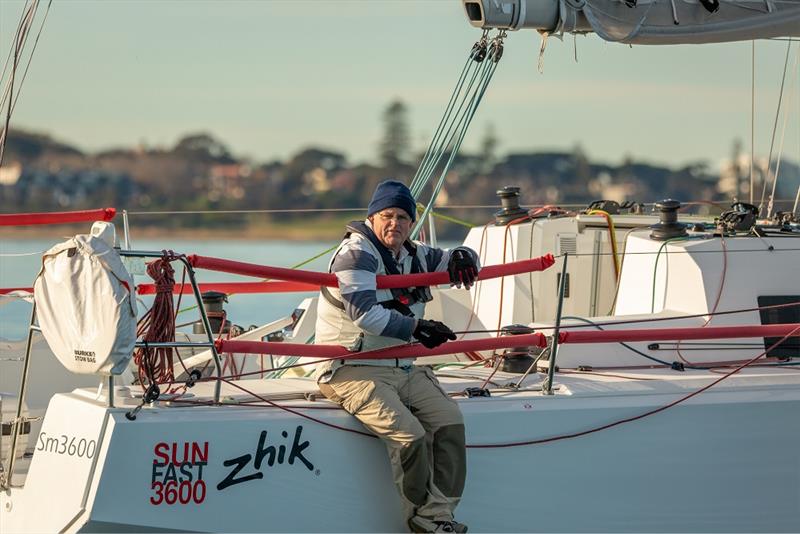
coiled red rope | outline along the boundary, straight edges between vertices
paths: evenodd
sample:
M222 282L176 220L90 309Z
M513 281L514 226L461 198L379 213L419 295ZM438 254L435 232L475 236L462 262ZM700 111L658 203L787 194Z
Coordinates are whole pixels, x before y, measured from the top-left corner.
M137 336L143 343L156 342L175 342L175 315L173 297L173 292L175 284L174 270L170 263L176 259L175 253L164 251L161 259L155 260L147 264L147 274L155 281L156 295L152 306L139 321L137 327ZM174 382L173 365L173 347L150 348L146 346L137 348L134 354L134 360L138 368L140 384L157 384L170 383Z
M0 226L14 226L47 225L66 224L79 222L108 221L114 218L116 214L116 208L109 207L109 208L63 212L31 213L7 214L0 214Z

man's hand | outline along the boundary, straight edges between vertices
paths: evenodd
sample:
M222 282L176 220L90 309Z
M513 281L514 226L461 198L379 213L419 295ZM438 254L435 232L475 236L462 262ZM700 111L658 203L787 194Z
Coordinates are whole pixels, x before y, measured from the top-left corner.
M451 285L455 285L459 289L463 283L465 289L470 289L477 279L478 273L478 269L475 260L470 253L464 250L455 249L451 254L448 264L448 271Z
M457 338L454 332L447 326L443 322L419 319L413 335L421 344L430 349L434 348L444 343L448 340L456 340Z

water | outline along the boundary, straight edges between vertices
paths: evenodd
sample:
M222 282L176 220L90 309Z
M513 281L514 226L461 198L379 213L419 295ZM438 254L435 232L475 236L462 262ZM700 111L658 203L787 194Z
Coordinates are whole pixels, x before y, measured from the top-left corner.
M216 240L160 239L136 240L134 248L147 251L167 249L186 254L198 254L279 267L290 267L320 253L335 244L330 242ZM59 237L52 239L0 239L0 287L31 287L41 266L41 253L64 239ZM288 315L305 297L314 296L316 292L304 293L258 294L232 295L225 307L229 319L236 324L246 327L252 324L261 325ZM30 317L30 305L22 301L0 297L0 338L13 340L25 338ZM243 281L255 281L251 278L209 271L197 270L198 282ZM325 271L330 254L301 267L308 270ZM197 320L197 311L188 311L177 316L178 323ZM193 295L184 295L182 308L194 303ZM137 284L152 282L148 276L134 276ZM181 269L176 264L175 283L180 283ZM140 300L149 307L152 296Z

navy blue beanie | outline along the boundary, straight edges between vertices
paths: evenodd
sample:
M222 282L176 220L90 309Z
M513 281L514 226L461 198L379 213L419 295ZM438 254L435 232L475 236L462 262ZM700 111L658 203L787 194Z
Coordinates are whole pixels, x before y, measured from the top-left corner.
M387 180L378 185L368 206L368 217L382 210L393 207L401 208L408 213L412 221L416 221L416 202L408 187L404 184L400 182L392 180Z

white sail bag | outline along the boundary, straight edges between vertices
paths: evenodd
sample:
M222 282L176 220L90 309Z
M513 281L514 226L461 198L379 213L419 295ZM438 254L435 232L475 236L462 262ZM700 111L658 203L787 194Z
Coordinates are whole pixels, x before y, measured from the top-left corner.
M117 251L105 241L90 235L78 235L53 247L44 254L42 267L34 285L34 297L39 326L50 348L62 364L70 371L81 374L120 374L127 366L132 355L136 338L136 304L132 292L135 288L133 279L124 267Z

